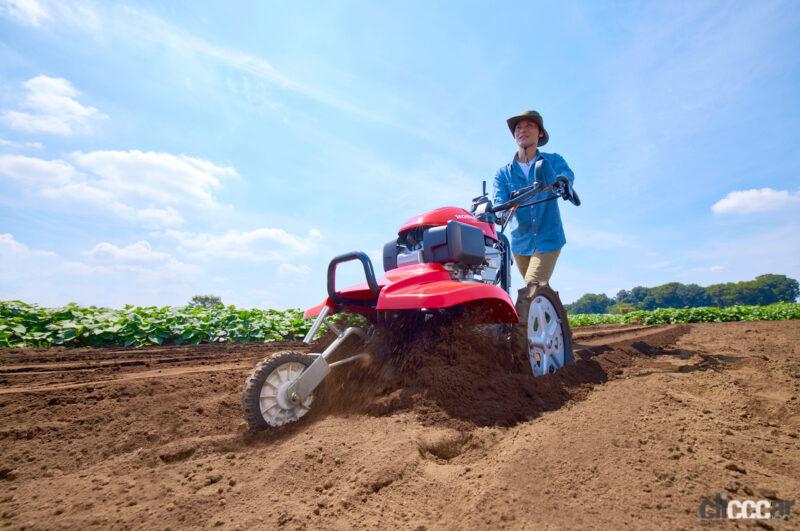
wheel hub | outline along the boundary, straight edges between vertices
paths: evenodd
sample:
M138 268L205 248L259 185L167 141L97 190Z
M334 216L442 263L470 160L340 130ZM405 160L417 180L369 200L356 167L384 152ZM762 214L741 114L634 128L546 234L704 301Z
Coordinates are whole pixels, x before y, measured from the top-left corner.
M562 367L565 362L565 357L562 325L554 306L548 298L541 296L537 296L531 301L528 314L527 330L530 362L534 376L539 376L554 372Z
M288 391L292 383L298 378L305 368L303 364L296 362L288 362L281 365L266 377L259 396L259 408L264 419L270 426L277 427L298 420L309 411L314 395L309 396L306 400L301 402L297 396L291 397Z

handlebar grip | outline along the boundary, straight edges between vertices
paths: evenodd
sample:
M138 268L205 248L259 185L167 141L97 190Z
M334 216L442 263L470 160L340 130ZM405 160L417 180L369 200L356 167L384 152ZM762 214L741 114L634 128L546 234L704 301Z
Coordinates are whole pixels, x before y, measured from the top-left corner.
M368 256L362 252L350 252L338 256L332 259L328 266L327 277L327 289L329 298L336 304L345 305L349 304L362 306L367 305L372 305L372 301L344 297L336 292L336 269L339 264L351 261L357 260L361 262L369 288L376 300L380 292L375 275L372 263Z

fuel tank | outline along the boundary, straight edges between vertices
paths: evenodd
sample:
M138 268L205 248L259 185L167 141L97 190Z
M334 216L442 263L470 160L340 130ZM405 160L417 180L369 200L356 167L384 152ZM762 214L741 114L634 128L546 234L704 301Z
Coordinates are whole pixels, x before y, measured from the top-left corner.
M484 235L496 240L498 239L497 233L493 224L483 222L479 220L467 210L457 207L444 207L433 210L410 219L403 224L398 231L398 235L408 230L420 227L443 226L452 220L474 226L480 229Z

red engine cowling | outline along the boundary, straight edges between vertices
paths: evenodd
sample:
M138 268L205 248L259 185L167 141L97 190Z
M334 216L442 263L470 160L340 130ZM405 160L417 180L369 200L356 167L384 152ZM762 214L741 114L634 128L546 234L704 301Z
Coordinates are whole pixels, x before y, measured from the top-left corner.
M496 240L498 239L497 233L493 224L483 222L479 220L467 210L457 207L443 207L417 216L405 222L399 229L398 234L420 227L446 225L450 221L456 221L477 227L482 231L484 235Z

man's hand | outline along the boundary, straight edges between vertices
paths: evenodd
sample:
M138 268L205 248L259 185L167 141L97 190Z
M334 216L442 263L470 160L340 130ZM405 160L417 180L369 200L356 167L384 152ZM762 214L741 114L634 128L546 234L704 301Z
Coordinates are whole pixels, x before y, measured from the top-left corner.
M578 206L582 203L581 202L577 194L571 186L568 178L564 176L558 176L553 186L554 190L565 200L567 200Z

